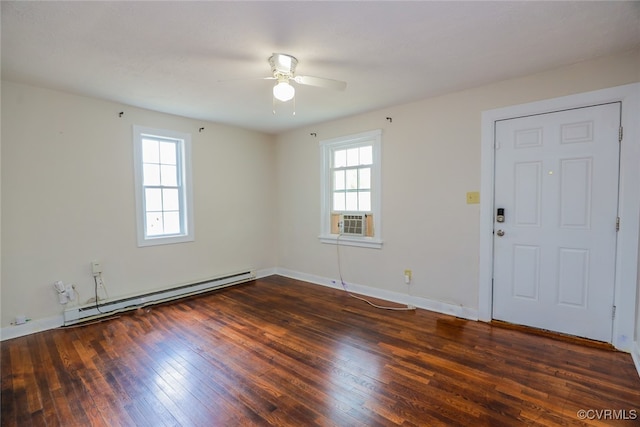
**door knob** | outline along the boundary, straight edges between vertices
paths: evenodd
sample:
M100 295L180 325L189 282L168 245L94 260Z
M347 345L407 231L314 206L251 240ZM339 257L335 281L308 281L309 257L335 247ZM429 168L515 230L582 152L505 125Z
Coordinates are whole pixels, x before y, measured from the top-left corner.
M500 237L504 236L505 232L504 231L500 229L501 230L497 230L496 233L499 237Z

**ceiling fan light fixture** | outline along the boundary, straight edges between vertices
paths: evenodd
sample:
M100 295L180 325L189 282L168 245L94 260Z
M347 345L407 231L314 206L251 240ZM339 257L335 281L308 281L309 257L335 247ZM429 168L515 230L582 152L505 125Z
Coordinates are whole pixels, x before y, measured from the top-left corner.
M282 54L278 53L274 53L269 59L272 71L275 74L290 75L294 74L298 62L296 58L290 55Z
M273 96L280 101L285 102L289 101L294 97L295 93L295 88L289 84L288 80L279 80L277 84L273 87Z

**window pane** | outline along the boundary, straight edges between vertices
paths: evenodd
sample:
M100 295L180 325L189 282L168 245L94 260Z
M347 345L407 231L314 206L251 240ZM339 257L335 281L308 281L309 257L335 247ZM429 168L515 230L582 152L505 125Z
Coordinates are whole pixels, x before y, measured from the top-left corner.
M345 203L345 193L343 192L335 192L333 195L333 210L336 211L344 211L346 206Z
M177 167L168 165L160 165L161 175L161 185L166 186L178 186L177 171Z
M179 212L164 212L164 234L177 234L181 232L180 225L180 221Z
M160 169L159 165L155 164L143 164L143 185L148 186L160 185Z
M162 194L160 189L154 188L145 188L145 212L158 211L162 211Z
M371 194L368 190L364 192L359 192L359 210L362 211L371 211Z
M372 164L373 162L373 150L372 146L363 146L365 147L360 147L359 152L360 157L359 160L359 164L361 165L365 165Z
M371 169L369 168L361 168L358 170L359 176L359 189L370 189L371 187Z
M162 219L162 213L158 212L151 213L146 213L146 236L157 236L163 234Z
M142 159L143 163L159 163L159 150L158 141L149 139L142 139Z
M138 247L193 241L193 205L191 189L191 134L150 128L133 125L135 173L135 194L137 218Z
M176 150L177 144L172 142L168 142L162 141L164 142L160 142L160 156L159 163L173 165L177 165L177 161Z
M350 192L346 193L346 210L349 211L357 211L358 209L358 193L356 192Z
M346 188L349 189L357 189L358 187L358 173L356 169L348 169L350 170L346 170Z
M162 192L163 196L162 205L164 211L179 211L180 206L179 201L179 193L177 189L163 189ZM166 228L166 223L165 226Z
M336 168L342 167L346 166L346 150L337 150L339 151L334 151L334 162L333 167Z
M343 171L335 171L334 174L334 190L344 190L345 188L345 171L341 170Z
M357 148L347 149L347 166L357 166L359 163L359 149Z

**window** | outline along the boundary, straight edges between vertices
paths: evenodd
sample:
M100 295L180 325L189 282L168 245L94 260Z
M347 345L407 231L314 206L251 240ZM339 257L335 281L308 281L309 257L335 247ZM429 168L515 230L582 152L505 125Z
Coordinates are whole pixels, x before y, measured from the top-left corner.
M194 241L193 222L192 196L190 182L190 135L177 132L134 126L134 150L137 220L138 246L145 246Z
M381 177L380 173L381 155L381 130L369 132L326 140L320 142L321 156L322 201L321 208L321 241L325 243L333 243L378 248L382 247L381 228Z

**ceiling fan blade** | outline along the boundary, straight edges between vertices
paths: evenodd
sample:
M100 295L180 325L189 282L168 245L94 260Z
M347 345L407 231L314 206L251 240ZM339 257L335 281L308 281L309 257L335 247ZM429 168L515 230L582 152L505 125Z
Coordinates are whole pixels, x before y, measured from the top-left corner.
M329 88L342 91L346 88L347 82L330 79L310 76L296 76L292 78L295 82L303 85L307 85L325 88Z
M241 81L262 80L276 80L276 77L270 76L268 77L256 77L250 78L252 77L246 78L237 78L227 79L217 80L218 83L228 82L237 81Z

